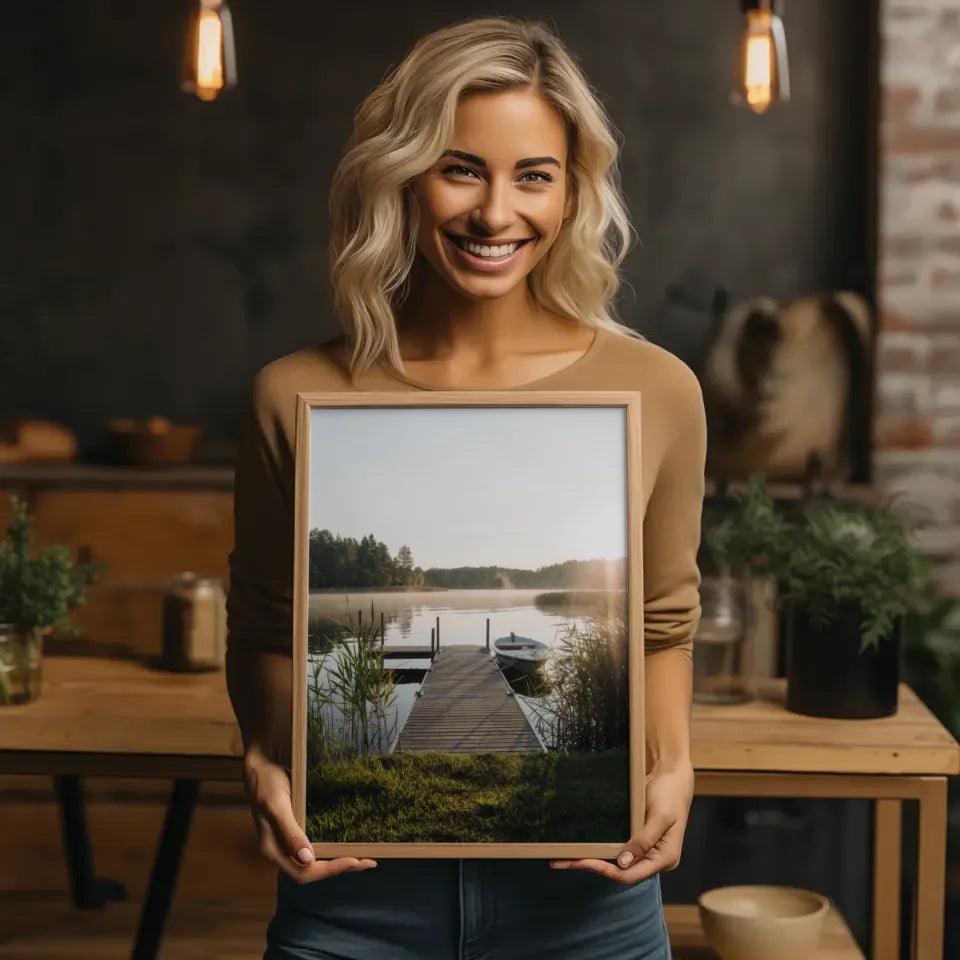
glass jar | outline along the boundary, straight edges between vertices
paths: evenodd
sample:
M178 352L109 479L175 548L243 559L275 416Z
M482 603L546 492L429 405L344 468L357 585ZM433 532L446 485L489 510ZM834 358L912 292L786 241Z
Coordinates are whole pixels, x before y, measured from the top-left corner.
M700 588L701 614L699 626L694 638L694 671L693 698L700 703L740 703L755 697L755 680L747 644L747 616L744 584L733 575L703 575Z
M224 665L226 638L226 600L223 580L213 577L203 577L191 572L183 572L170 581L164 594L163 613L163 641L161 663L165 669L184 672L222 669Z
M43 632L39 630L22 630L11 624L0 623L0 706L22 704L35 700L40 694Z

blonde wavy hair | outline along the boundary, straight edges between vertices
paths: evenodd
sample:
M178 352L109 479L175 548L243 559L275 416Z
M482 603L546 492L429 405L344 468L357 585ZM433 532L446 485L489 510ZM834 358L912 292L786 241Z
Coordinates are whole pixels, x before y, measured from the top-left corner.
M452 139L458 102L465 93L522 87L536 90L555 106L567 124L574 207L551 248L528 276L529 289L538 305L566 318L634 337L641 336L616 320L610 303L620 284L618 269L630 247L632 230L619 182L617 133L586 78L560 40L542 22L486 17L459 22L423 36L358 107L351 137L333 177L330 195L331 230L330 265L335 310L351 347L350 368L353 375L381 359L402 373L395 312L409 292L419 221L412 180L435 164Z

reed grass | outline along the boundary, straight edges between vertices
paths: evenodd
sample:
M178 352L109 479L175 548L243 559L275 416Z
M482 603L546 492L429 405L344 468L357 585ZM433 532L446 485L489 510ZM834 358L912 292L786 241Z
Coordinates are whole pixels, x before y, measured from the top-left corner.
M392 708L397 694L391 671L384 671L380 645L380 629L371 603L371 615L367 622L356 625L351 614L347 626L339 625L328 650L313 663L312 674L308 681L307 740L307 763L311 767L332 759L355 756L366 757L387 752L396 731L396 718Z
M526 701L535 715L538 732L550 749L566 752L592 752L625 748L629 741L629 666L627 621L623 605L612 607L610 616L565 624L561 629L552 659L545 671L549 694L541 700Z

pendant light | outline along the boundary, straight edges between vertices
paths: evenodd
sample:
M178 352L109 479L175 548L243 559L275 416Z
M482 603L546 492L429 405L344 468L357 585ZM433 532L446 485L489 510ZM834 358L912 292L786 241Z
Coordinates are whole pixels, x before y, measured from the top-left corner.
M226 0L199 0L197 12L193 18L188 33L183 66L182 89L205 101L213 101L222 91L236 86L236 62L232 18Z
M744 26L738 47L731 101L745 105L759 115L773 105L789 100L789 77L785 34L782 19L783 0L739 0L744 18Z

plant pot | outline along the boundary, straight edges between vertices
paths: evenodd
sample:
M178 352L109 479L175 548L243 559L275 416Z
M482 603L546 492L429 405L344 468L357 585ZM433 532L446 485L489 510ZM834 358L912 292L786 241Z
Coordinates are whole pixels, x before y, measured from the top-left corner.
M861 651L861 617L856 610L845 609L822 626L812 622L804 610L795 607L786 614L787 678L786 708L792 712L813 716L847 719L875 718L895 714L898 704L898 688L901 670L901 642L902 620L897 620L891 635Z
M39 696L41 684L42 649L44 630L21 630L9 624L0 624L0 706L23 704L34 700Z

